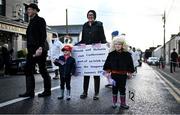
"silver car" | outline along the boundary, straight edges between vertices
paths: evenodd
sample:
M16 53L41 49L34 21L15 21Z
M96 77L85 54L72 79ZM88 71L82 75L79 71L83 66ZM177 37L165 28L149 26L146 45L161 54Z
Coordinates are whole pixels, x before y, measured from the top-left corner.
M159 58L157 57L149 57L147 61L148 64L151 65L158 65L159 63Z

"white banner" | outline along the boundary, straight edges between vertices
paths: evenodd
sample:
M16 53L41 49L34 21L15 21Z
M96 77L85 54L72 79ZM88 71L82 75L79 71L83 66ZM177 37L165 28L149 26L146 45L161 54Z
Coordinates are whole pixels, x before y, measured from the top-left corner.
M109 53L109 49L106 44L100 44L96 45L90 45L78 46L74 46L73 48L72 55L76 60L76 75L81 76L86 76L84 75L91 76L102 76L103 70L103 66L107 57L108 53Z

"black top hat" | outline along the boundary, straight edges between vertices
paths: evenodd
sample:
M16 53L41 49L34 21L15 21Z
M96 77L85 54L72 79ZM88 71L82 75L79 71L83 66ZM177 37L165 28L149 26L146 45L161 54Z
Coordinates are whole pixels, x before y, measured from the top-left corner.
M40 10L36 4L32 3L28 5L27 8L29 8L29 7L37 10L38 13Z

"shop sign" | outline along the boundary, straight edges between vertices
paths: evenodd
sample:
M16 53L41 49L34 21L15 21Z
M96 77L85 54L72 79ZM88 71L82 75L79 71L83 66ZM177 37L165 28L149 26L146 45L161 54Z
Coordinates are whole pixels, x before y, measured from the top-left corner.
M9 32L13 32L17 33L26 34L26 29L19 27L11 25L7 25L7 24L0 23L0 30L8 31Z

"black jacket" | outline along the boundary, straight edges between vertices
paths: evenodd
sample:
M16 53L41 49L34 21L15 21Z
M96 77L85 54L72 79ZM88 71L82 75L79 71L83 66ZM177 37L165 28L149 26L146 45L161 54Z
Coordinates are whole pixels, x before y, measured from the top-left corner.
M172 52L171 55L171 61L172 61L176 62L178 57L178 54L176 52Z
M7 65L8 64L10 63L10 53L8 49L4 47L2 47L2 55L3 63Z
M120 71L127 71L133 73L135 71L134 68L134 67L131 55L129 52L120 52L122 53L115 51L113 51L109 53L104 65L103 70L108 70L113 71L111 70Z
M78 44L82 43L87 44L102 43L107 43L104 33L103 25L102 22L98 21L95 21L90 27L87 21L83 26L82 35L82 39Z
M31 19L26 32L27 42L27 48L29 53L34 54L36 50L40 47L44 48L43 49L44 52L44 50L46 51L48 50L48 46L47 46L48 44L46 39L47 37L46 28L46 24L45 20L37 15L32 19Z
M64 56L60 56L58 60L57 58L54 63L56 66L59 66L60 76L70 76L75 74L75 70L76 66L75 59L74 58L70 56L69 59L68 57L66 61Z

